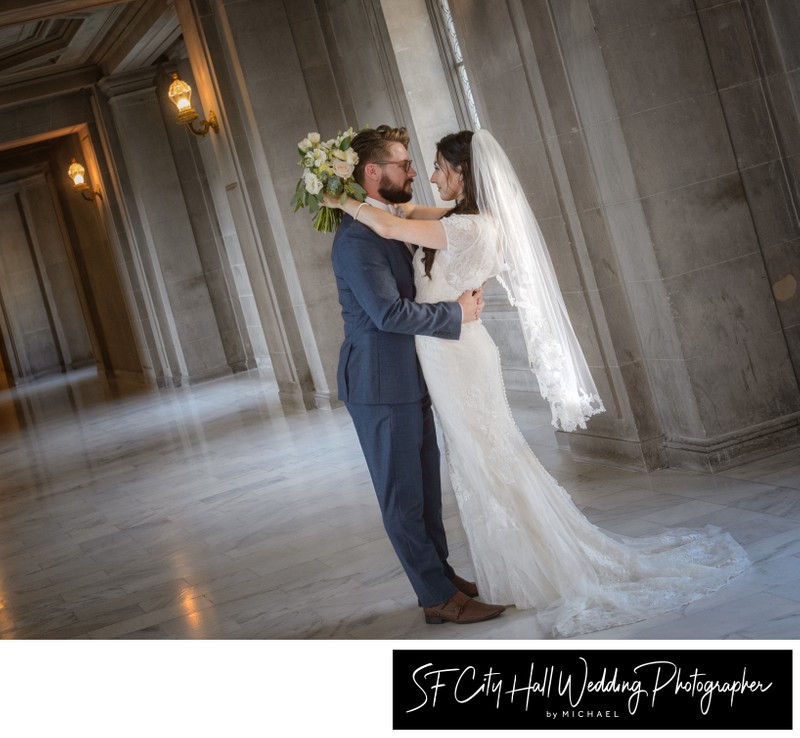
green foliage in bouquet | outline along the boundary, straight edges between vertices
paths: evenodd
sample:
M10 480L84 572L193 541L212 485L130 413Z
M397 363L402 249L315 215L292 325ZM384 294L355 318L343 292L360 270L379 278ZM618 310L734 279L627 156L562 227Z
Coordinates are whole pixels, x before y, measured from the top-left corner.
M313 225L316 230L322 232L335 232L343 216L343 211L326 207L323 203L323 193L333 197L350 197L362 202L366 194L364 190L353 178L354 169L358 161L358 156L350 145L355 133L352 126L334 138L322 143L319 133L313 132L297 144L301 158L299 163L304 169L303 174L298 183L291 203L296 211L306 207L314 217Z

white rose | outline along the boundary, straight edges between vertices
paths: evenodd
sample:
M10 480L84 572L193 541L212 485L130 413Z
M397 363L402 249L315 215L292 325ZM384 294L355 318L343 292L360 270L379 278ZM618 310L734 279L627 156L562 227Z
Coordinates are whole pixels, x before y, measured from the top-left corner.
M316 132L309 132L307 137L310 143L315 145L319 143L320 141L320 134Z
M345 154L345 159L348 164L355 166L358 162L358 156L353 148L348 148Z
M332 157L341 160L346 160L346 153L337 148L335 148L330 151Z
M353 165L337 158L333 162L333 169L335 174L343 179L346 179L352 176L354 169Z
M312 146L312 142L307 138L302 140L302 141L298 143L298 148L302 151L307 151Z
M306 172L303 178L306 191L310 194L317 195L321 190L323 185L320 179L312 172Z
M325 151L321 149L315 149L313 152L314 162L314 166L318 168L327 160L327 156Z

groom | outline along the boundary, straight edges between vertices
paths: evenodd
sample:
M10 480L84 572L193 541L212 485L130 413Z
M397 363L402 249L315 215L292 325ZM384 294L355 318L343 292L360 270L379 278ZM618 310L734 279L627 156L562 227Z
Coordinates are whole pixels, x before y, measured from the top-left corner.
M456 303L415 304L411 249L404 243L383 239L345 214L333 241L332 260L344 322L345 339L341 348L338 372L338 391L352 418L372 479L388 536L415 591L428 623L467 623L483 621L499 615L505 608L478 602L476 585L457 576L447 562L448 550L442 518L440 459L431 404L416 356L414 334L457 340L463 323L477 319L483 307L480 293L465 292ZM392 204L410 201L415 174L407 149L409 138L404 128L379 127L360 131L351 144L360 159L353 176L365 190L370 205L392 211Z

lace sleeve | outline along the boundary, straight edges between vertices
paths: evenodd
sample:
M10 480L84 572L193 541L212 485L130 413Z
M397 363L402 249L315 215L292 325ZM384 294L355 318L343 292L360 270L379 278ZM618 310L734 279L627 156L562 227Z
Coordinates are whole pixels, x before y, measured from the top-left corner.
M497 229L490 218L477 215L452 215L441 220L445 231L447 242L448 265L445 276L447 282L460 292L481 286L486 280L500 272L503 266L501 259Z

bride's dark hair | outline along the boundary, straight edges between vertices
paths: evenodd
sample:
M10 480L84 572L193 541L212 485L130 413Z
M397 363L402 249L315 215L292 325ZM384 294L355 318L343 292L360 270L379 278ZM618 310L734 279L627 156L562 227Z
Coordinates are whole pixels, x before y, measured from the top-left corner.
M475 185L472 167L471 143L473 135L473 131L465 130L444 136L436 145L437 156L441 156L450 168L458 168L463 179L464 189L462 201L458 203L443 216L447 217L454 214L475 214L479 212L477 207ZM424 259L425 273L430 279L430 273L435 257L436 249L424 248Z

